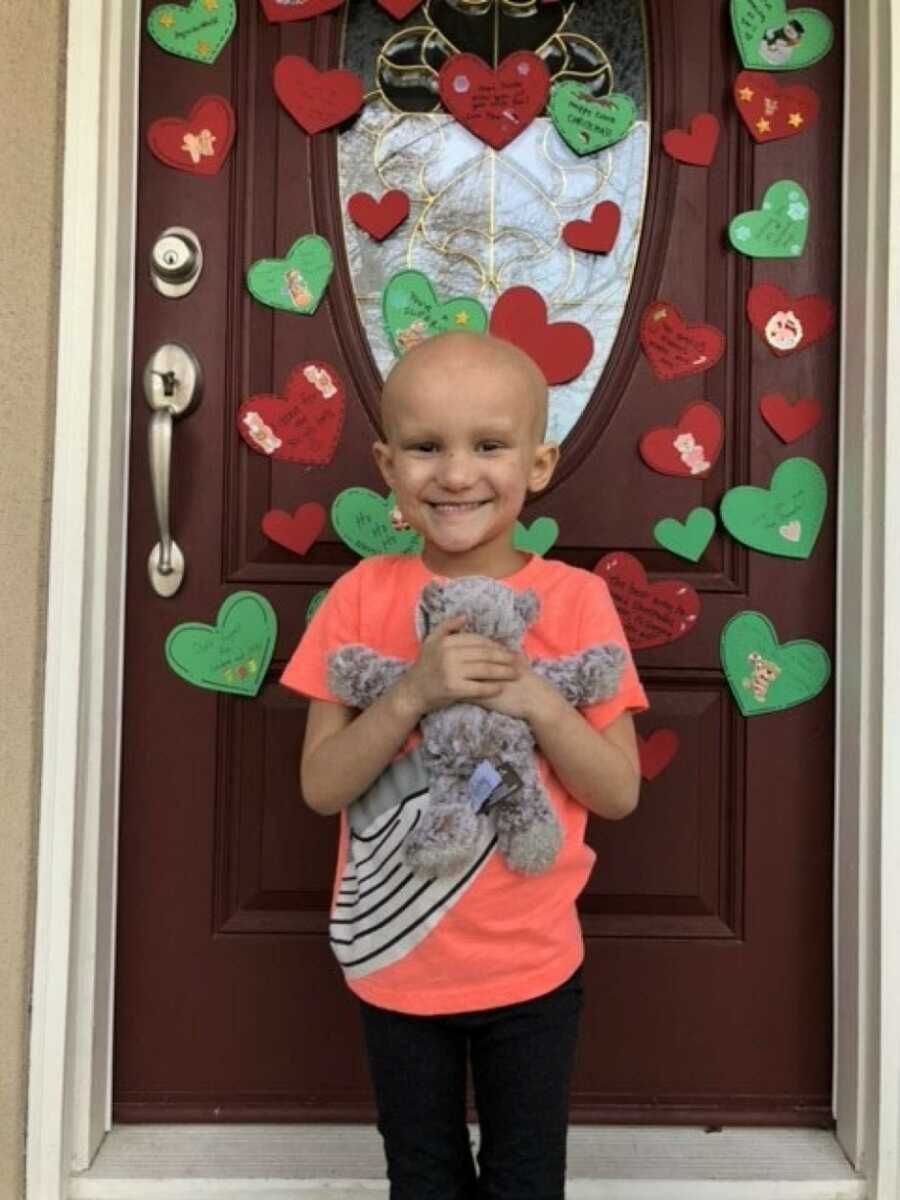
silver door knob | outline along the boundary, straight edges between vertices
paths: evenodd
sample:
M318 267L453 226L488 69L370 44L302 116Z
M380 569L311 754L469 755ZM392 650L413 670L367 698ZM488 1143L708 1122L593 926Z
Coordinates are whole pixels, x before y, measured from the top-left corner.
M149 426L148 448L151 483L160 539L151 551L148 561L148 575L154 591L162 597L170 597L178 591L183 580L185 568L184 554L171 536L170 515L170 486L173 426L174 420L192 411L200 401L202 386L202 374L199 362L190 350L176 342L160 345L147 362L143 376L145 394L152 413Z
M196 234L184 227L169 227L160 234L152 248L150 258L151 279L157 290L166 297L177 298L185 295L193 289L201 272L203 263L202 247Z

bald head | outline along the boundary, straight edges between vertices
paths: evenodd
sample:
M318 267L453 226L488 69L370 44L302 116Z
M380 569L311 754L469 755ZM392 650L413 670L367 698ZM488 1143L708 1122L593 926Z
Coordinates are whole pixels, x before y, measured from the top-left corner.
M386 437L390 438L395 417L403 407L410 404L423 389L464 387L471 386L482 394L486 410L490 408L492 398L515 394L522 406L523 420L530 421L536 442L543 442L546 432L548 392L545 378L533 360L511 343L490 335L459 331L436 335L420 343L398 360L386 379L381 398L381 414Z

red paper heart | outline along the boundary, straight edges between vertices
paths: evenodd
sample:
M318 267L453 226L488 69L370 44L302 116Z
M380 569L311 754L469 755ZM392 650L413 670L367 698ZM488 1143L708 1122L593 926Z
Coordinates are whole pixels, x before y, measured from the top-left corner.
M781 358L803 349L826 336L832 327L834 316L832 305L826 298L815 295L796 297L775 285L759 284L750 289L747 300L747 312L751 323L772 353Z
M525 285L508 289L499 296L490 317L490 333L510 342L531 356L545 376L548 384L560 384L574 379L585 369L593 354L593 337L585 327L573 322L548 323L544 299L533 289Z
M302 56L285 55L276 62L273 74L274 89L280 102L303 129L311 135L341 123L359 110L363 102L363 83L357 75L349 71L335 69L320 72Z
M147 131L148 145L153 154L167 165L195 175L208 176L216 174L224 163L233 142L235 130L235 115L229 102L223 96L207 95L197 101L186 119L175 117L163 117L152 122Z
M703 478L708 474L718 457L722 443L723 429L721 414L714 406L706 402L700 402L684 407L675 426L654 427L643 435L639 444L639 452L648 466L663 474L682 477Z
M297 365L289 375L283 395L261 394L252 396L241 405L237 414L238 429L243 439L252 449L275 459L308 465L323 465L330 461L336 449L344 418L345 398L344 386L337 372L330 364L313 359Z
M791 404L784 395L775 393L763 396L759 402L760 414L783 442L790 443L798 439L815 427L822 418L822 407L818 400L812 398L800 399Z
M264 515L261 522L262 531L270 540L300 555L305 554L321 532L326 520L326 512L321 504L310 502L300 505L292 514L281 510L271 510Z
M689 131L678 129L669 130L663 134L663 146L667 153L673 158L682 163L706 167L710 165L715 155L720 135L720 122L714 114L706 112L695 115L692 119Z
M412 12L423 0L378 0L379 5L397 20L402 20Z
M655 301L648 306L642 318L640 329L640 341L658 379L667 380L708 371L718 360L724 351L725 337L718 329L709 325L686 325L677 307L666 301Z
M634 651L663 645L678 639L694 629L700 610L700 598L693 588L678 579L649 583L640 562L625 551L608 553L594 567L592 571L606 580L630 646Z
M347 212L351 219L377 241L382 241L407 219L410 208L409 196L401 190L389 190L378 201L368 193L359 192L351 196L347 204Z
M501 149L524 131L545 106L550 80L549 72L542 59L529 51L518 51L507 56L495 70L474 54L458 54L445 61L440 70L438 79L440 99L446 109L473 134L496 149Z
M571 248L594 253L607 253L612 249L619 232L621 220L621 211L618 205L611 201L604 201L594 207L589 221L575 220L568 222L563 229L563 238Z
M260 0L261 5L268 20L272 23L280 23L311 18L339 7L343 0Z
M658 776L673 759L679 747L679 738L673 730L665 728L658 728L645 739L638 735L638 747L641 775L648 781Z
M751 135L760 143L797 136L816 121L819 112L820 98L812 88L796 84L783 86L771 75L761 72L743 71L736 78L733 90L736 106Z

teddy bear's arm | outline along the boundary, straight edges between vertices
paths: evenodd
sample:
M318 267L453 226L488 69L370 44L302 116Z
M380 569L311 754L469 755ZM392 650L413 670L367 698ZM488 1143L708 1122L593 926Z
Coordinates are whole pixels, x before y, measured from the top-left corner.
M530 663L532 670L555 686L572 705L585 706L609 699L616 694L626 657L622 648L613 642L588 648L584 651L556 659L535 659Z
M328 687L348 706L363 709L375 702L411 665L406 661L381 655L363 645L348 645L332 653L328 661Z

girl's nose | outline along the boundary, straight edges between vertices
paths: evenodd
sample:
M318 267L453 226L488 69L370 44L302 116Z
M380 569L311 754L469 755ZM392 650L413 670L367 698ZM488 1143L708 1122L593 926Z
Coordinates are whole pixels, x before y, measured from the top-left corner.
M451 487L460 488L467 486L472 480L474 475L474 464L470 456L466 454L448 454L442 456L440 477L444 484Z

